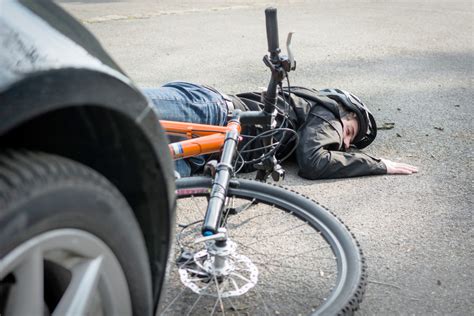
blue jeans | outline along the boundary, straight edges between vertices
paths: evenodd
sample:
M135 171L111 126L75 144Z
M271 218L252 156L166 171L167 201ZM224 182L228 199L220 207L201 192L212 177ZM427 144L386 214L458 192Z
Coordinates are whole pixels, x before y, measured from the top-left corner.
M167 120L196 123L200 124L221 125L226 125L227 110L226 103L223 97L219 94L205 87L187 82L170 82L158 88L145 88L141 90L154 106L155 109L161 119ZM182 178L190 175L205 164L205 160L203 156L175 161L175 168Z

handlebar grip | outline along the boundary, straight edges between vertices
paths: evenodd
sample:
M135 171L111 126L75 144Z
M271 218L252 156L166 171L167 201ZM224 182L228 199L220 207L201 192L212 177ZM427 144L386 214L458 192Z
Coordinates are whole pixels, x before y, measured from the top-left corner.
M266 27L268 46L268 50L271 54L273 53L277 53L279 50L279 39L278 30L277 13L277 9L272 7L268 7L270 8L265 9L266 23Z

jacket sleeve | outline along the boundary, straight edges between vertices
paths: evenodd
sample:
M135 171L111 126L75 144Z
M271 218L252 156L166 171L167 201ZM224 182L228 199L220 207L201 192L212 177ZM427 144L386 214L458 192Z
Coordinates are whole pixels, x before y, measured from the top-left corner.
M309 179L324 179L350 177L370 175L386 174L386 167L381 160L369 156L363 153L354 153L339 151L342 147L342 138L339 131L327 121L317 116L310 114L306 122L299 131L300 140L296 152L296 156L299 167L299 176Z

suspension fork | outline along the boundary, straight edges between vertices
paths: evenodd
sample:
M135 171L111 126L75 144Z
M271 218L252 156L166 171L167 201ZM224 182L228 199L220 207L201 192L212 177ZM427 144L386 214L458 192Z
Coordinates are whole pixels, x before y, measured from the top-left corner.
M217 165L216 172L212 186L210 196L202 229L202 236L211 236L217 233L219 228L223 211L225 204L229 183L234 170L232 164L237 148L239 140L241 128L240 121L240 111L235 111L234 115L228 123L227 126L229 130L226 135L220 161Z

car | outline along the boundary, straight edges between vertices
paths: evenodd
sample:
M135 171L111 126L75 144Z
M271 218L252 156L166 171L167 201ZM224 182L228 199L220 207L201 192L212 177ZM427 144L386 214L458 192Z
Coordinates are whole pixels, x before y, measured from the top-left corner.
M153 108L132 81L105 51L93 35L61 8L51 1L5 1L0 4L0 304L0 315L16 315L63 314L148 315L156 313L164 280L174 224L175 189L173 168L166 139Z

